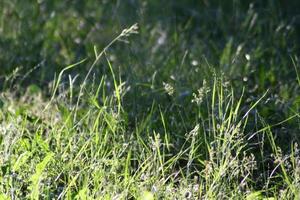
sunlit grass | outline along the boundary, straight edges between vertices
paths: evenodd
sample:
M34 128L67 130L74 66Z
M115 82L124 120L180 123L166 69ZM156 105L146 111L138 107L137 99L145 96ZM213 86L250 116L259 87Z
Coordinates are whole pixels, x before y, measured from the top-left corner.
M82 8L72 4L67 8L64 2L55 1L32 3L32 9L21 2L12 2L4 0L0 5L3 10L0 18L0 47L11 47L6 51L0 50L1 72L0 116L0 199L139 199L143 200L166 199L298 199L300 189L299 118L299 67L297 31L293 24L296 19L277 15L278 5L268 7L268 14L262 4L256 2L245 6L239 1L233 2L234 12L221 2L218 9L213 3L198 3L204 8L194 8L190 1L174 3L172 8L151 17L141 14L151 8L160 9L162 3L157 1L136 5L141 9L137 24L122 28L105 17L109 15L113 20L116 15L133 8L119 2L116 7L110 2L95 6L92 1L80 4ZM100 23L92 20L102 17L108 20L104 29ZM178 19L173 23L173 18L159 19L160 15L172 17L175 12ZM36 14L45 8L50 8L40 13L39 23L35 22ZM130 21L130 16L126 14L123 18ZM234 14L232 19L224 11ZM116 11L113 17L110 9ZM197 24L203 25L198 31ZM66 8L65 12L61 12L60 8ZM199 14L196 9L204 9ZM194 17L186 17L186 12ZM176 8L184 5L183 10ZM156 23L150 21L158 18Z

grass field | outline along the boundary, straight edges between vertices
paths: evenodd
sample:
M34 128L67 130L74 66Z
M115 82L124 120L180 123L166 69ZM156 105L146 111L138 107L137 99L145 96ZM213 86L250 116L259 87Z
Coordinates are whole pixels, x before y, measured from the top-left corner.
M300 2L296 0L270 0L266 1L232 0L184 0L180 1L94 0L28 0L0 0L0 200L29 199L134 199L143 200L166 199L244 199L248 200L273 199L300 199L300 70Z

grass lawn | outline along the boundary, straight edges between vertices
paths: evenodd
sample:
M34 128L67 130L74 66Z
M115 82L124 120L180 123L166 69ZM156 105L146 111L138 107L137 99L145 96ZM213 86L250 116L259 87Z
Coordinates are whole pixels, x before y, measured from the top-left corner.
M50 0L0 0L0 200L31 199L134 199L143 200L166 199L242 199L251 200L300 199L300 65L300 2L296 0L279 1L239 0L184 0L180 1L136 0Z

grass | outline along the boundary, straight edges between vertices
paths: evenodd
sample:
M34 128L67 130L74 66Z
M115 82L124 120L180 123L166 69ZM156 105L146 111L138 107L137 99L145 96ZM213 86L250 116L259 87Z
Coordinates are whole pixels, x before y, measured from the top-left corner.
M232 1L226 3L217 0L196 2L189 0L180 2L166 1L163 8L160 1L117 1L113 2L79 1L33 1L26 5L21 1L4 0L0 4L0 87L0 199L138 199L142 200L165 199L300 199L300 194L299 111L300 88L299 73L299 14L296 8L299 3L291 0L284 4L278 1Z

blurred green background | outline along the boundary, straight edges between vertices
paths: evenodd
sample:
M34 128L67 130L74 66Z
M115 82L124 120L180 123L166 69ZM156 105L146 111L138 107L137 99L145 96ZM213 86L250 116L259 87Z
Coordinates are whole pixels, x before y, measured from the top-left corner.
M50 0L31 0L27 1L13 0L1 0L0 5L0 75L7 74L17 67L26 72L38 65L41 66L33 73L36 81L52 80L54 74L64 67L81 59L93 56L93 44L101 49L123 29L135 23L139 24L140 34L131 40L131 44L118 43L109 50L117 65L122 65L123 72L131 76L148 77L156 71L168 74L176 72L180 68L182 76L193 75L193 64L202 64L204 56L212 66L220 69L233 78L247 77L254 83L258 83L262 89L269 85L290 77L295 72L291 68L289 56L299 55L299 47L300 4L299 0L278 1L274 0L264 1L233 0L229 1L213 0L193 0L171 1L113 0L109 1L85 0ZM183 68L180 64L186 51L188 53ZM89 66L81 67L78 72L86 70ZM245 58L246 53L250 59Z

